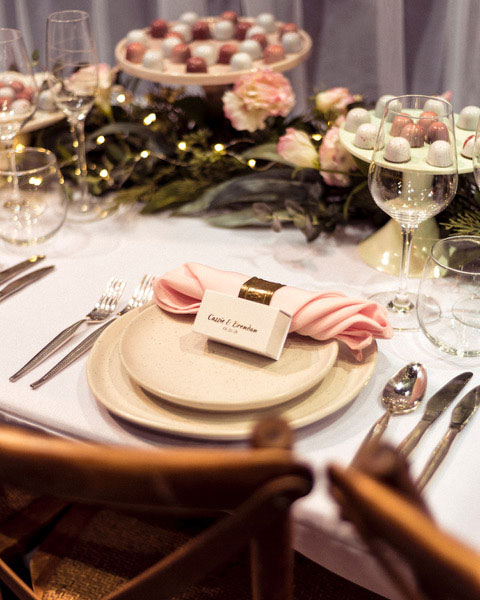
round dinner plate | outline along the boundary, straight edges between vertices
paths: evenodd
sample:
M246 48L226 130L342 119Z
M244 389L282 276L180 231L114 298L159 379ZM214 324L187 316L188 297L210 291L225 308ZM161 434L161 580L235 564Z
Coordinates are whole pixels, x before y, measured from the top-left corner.
M366 350L362 361L357 361L346 347L341 347L336 362L322 381L303 394L281 405L261 410L230 413L192 410L155 397L146 392L131 379L122 367L119 352L119 340L123 330L136 317L137 311L131 311L110 325L97 340L89 356L87 367L87 377L90 388L97 401L113 414L129 422L157 431L189 438L230 441L247 439L255 423L263 417L275 415L286 419L294 430L312 424L342 408L354 399L368 382L376 365L377 347L375 343Z
M124 368L130 377L144 389L170 402L186 407L204 410L231 411L259 409L282 403L302 393L322 380L335 363L338 351L338 341L320 342L311 338L294 334L287 337L281 356L278 361L273 359L209 340L204 336L192 330L194 317L190 315L179 315L166 312L154 304L138 314L124 329L120 344L120 357Z

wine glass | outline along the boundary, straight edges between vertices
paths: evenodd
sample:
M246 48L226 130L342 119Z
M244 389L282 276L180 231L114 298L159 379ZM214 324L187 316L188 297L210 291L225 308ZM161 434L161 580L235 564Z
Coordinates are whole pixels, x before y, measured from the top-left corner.
M101 206L101 201L91 196L88 189L85 138L85 120L93 105L98 86L98 62L96 48L91 29L89 14L79 10L66 10L50 14L47 21L46 42L46 62L49 73L49 87L58 106L64 113L70 125L73 138L73 145L76 150L78 167L75 172L78 188L73 193L69 216L78 220L94 220L105 216Z
M386 104L379 127L368 175L369 189L377 205L400 225L402 234L402 249L398 292L381 292L372 296L374 300L388 309L391 326L397 330L418 329L415 307L417 294L408 293L407 288L410 254L413 234L420 223L442 211L453 198L457 188L458 174L455 133L452 106L443 98L420 95L406 95L393 98Z
M478 188L480 189L480 118L477 114L477 121L476 132L474 138L473 151L472 156L474 177Z

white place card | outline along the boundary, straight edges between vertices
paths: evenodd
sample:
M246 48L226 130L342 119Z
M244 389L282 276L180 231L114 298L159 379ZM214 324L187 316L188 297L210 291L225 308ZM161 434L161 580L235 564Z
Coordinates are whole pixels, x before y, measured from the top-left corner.
M272 358L278 360L281 354L290 325L291 316L278 308L206 289L193 326L193 330L206 336L210 339Z

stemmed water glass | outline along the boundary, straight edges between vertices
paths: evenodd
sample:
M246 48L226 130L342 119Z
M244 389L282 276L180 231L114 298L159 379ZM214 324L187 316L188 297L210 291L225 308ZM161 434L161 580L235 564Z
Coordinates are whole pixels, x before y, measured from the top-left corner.
M415 307L417 295L407 292L407 285L411 247L413 234L420 223L442 211L453 198L457 188L458 175L455 134L452 105L442 98L419 95L406 95L391 99L386 105L380 124L368 176L369 188L376 204L400 225L402 234L402 251L398 292L381 292L372 296L374 300L388 309L392 327L397 330L418 329Z
M49 85L58 107L64 112L70 125L74 141L73 144L76 150L78 166L76 170L78 189L74 191L70 211L70 216L79 220L94 220L103 217L100 202L90 195L88 188L85 140L85 120L93 105L98 86L98 62L96 49L88 13L78 10L66 10L50 14L47 21L46 44L46 62L49 73Z

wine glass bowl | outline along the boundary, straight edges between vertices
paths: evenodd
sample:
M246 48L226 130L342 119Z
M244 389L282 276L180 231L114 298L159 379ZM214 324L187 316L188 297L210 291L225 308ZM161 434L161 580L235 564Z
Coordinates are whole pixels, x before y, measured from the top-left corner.
M455 195L458 181L458 172L453 111L449 102L437 97L409 95L392 98L386 103L370 165L368 178L370 191L376 204L391 217L400 224L403 241L399 288L397 292L382 292L371 297L388 308L392 325L397 330L416 329L418 325L415 310L416 295L407 292L407 281L411 246L413 233L420 223L442 211Z

